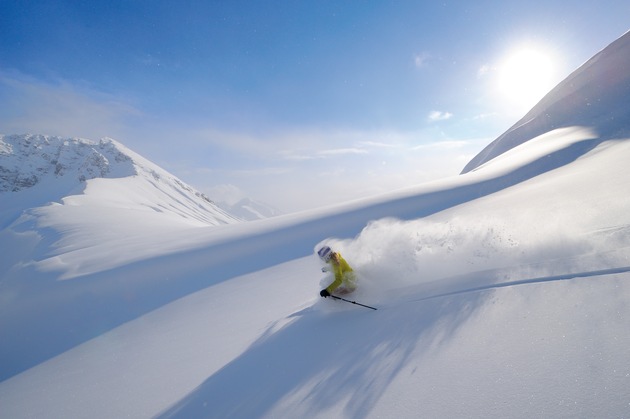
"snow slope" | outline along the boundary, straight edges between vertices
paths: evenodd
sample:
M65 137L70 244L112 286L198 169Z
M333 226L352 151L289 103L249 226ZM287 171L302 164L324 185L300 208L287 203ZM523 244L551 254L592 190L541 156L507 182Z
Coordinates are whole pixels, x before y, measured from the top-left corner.
M67 226L69 216L58 212L58 207L74 207L73 217L97 209L81 196L29 212L35 221L12 231L15 242L38 241L38 252L24 252L0 282L0 338L0 386L0 417L312 417L630 417L630 367L627 361L630 311L630 214L628 210L630 141L627 136L603 136L599 122L583 119L578 124L537 133L515 146L501 146L502 152L464 175L330 208L247 223L215 226L137 223L131 237L107 236L107 227L126 221L119 212L100 211L99 223L81 224L81 233ZM339 249L360 275L360 288L351 298L378 307L375 311L317 296L327 280L312 252L324 241ZM117 184L97 181L101 195ZM142 252L132 260L125 258L131 248Z
M10 249L0 263L0 277L12 278L11 267L21 264L21 258L34 258L37 264L50 269L73 265L64 277L70 277L101 269L103 255L99 250L116 246L119 250L110 256L105 266L110 266L113 259L120 264L143 258L147 253L147 241L161 242L163 232L205 226L215 226L237 223L239 219L219 208L205 196L169 173L112 139L103 139L97 142L91 140L28 135L0 136L0 228L0 245L5 249ZM162 247L163 252L178 250L178 242Z
M630 91L630 30L594 56L570 75L553 89L520 120L483 150L467 164L462 173L468 172L506 151L535 137L555 129L587 124L598 133L598 139L604 140L630 136L628 101Z

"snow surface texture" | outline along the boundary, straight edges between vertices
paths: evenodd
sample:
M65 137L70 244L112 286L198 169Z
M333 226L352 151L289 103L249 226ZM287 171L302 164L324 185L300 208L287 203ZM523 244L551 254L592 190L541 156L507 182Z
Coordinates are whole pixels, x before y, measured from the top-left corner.
M584 119L574 126L539 132L464 175L326 209L248 223L213 226L182 224L177 218L163 217L159 225L129 221L125 212L98 211L99 223L86 224L81 218L117 196L117 187L128 178L90 180L84 195L29 211L30 223L11 224L2 231L21 252L13 258L0 283L0 417L162 417L166 418L377 417L630 417L630 365L628 361L630 306L629 138L601 138L601 122ZM378 307L377 311L317 296L324 276L312 251L325 242L340 251L358 272L360 287L350 298ZM131 229L132 235L107 234L109 228L120 224ZM141 255L128 261L130 248ZM557 89L559 103L568 95Z

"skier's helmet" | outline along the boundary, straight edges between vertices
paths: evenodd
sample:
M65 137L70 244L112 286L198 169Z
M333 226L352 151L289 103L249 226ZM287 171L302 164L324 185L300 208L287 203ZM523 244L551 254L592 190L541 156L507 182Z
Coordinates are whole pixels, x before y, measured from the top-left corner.
M323 246L318 252L319 257L325 262L328 262L330 259L332 255L332 249L328 246Z

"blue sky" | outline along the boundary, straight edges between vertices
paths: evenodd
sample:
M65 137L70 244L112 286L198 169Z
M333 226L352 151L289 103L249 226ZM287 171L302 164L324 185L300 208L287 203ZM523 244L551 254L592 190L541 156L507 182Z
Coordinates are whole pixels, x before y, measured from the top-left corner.
M141 1L0 1L0 133L35 133L92 138L113 137L218 200L250 196L291 212L383 192L458 173L477 152L519 119L543 94L598 51L627 31L630 5L627 1L590 2L544 1L436 1Z

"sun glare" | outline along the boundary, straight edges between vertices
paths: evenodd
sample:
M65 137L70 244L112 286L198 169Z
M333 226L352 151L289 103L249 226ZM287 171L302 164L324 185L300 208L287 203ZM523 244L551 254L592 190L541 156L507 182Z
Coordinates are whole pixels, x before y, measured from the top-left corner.
M498 67L498 88L501 94L507 98L510 103L518 107L529 108L533 107L553 86L553 82L554 66L550 55L545 50L529 47L525 48L519 48L508 54Z

